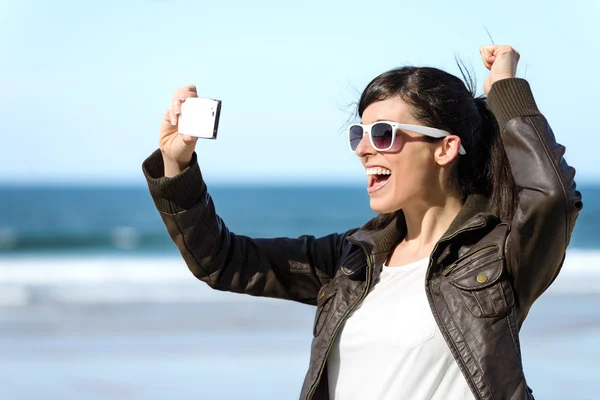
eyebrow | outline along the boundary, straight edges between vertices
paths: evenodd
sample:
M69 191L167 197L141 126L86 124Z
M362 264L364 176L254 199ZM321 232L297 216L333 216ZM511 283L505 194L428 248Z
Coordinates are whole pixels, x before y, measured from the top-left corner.
M389 119L378 119L374 121L371 124L379 122L389 122L400 123L393 120ZM361 124L365 124L361 121L360 122Z

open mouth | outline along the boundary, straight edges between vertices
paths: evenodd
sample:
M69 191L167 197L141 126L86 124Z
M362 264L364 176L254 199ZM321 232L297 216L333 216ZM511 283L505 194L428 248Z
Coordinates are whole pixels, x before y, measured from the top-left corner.
M392 172L388 169L381 167L377 167L375 168L367 168L366 172L368 177L368 189L369 194L373 193L383 188L388 182Z

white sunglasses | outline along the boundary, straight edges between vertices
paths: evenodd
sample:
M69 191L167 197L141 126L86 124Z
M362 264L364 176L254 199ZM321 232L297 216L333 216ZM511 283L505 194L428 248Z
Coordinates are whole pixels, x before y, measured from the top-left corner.
M371 144L374 149L378 151L388 151L392 149L396 143L401 144L401 140L396 141L397 133L398 130L404 130L435 138L441 138L451 135L449 132L435 128L416 125L402 124L390 121L379 121L369 125L357 124L352 124L347 129L350 148L354 153L364 135L369 134ZM459 154L464 155L467 153L461 143L459 150Z

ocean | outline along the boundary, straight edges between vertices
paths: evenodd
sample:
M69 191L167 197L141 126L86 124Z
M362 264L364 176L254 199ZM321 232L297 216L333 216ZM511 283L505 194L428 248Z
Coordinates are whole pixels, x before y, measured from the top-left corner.
M0 186L0 399L92 399L296 399L308 364L314 309L306 305L214 291L191 276L168 235L145 187L34 187ZM520 333L526 375L537 399L600 399L600 199L600 186L580 186L584 203L560 277L534 306ZM361 187L296 186L278 187L239 186L235 187L209 187L219 213L232 232L257 237L296 236L304 234L323 235L359 226L375 215L369 208L367 191Z

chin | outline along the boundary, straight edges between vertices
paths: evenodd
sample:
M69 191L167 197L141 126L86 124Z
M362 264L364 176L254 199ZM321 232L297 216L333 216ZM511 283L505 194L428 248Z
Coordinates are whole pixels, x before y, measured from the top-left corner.
M398 205L398 201L385 201L388 199L375 198L371 198L370 202L370 206L373 211L380 214L387 214L395 212L401 209L401 205Z
M403 208L405 201L393 190L385 190L387 191L377 192L370 195L370 206L373 211L377 213L386 214L393 213ZM393 189L391 186L390 188L385 188L386 189Z

